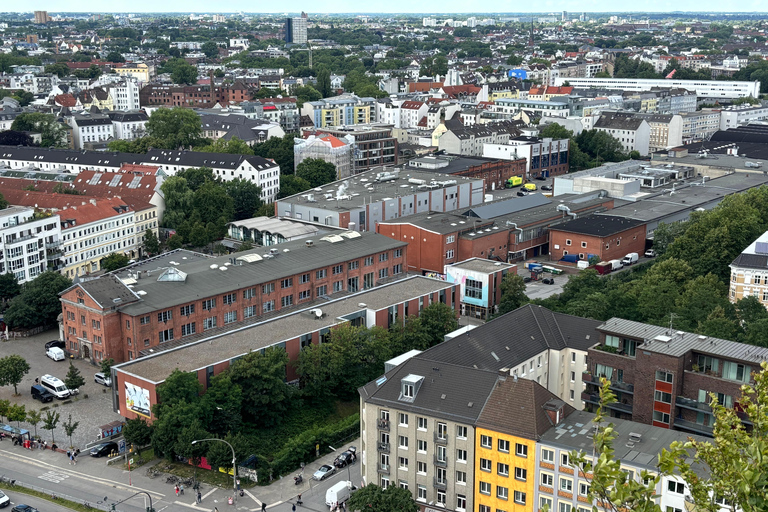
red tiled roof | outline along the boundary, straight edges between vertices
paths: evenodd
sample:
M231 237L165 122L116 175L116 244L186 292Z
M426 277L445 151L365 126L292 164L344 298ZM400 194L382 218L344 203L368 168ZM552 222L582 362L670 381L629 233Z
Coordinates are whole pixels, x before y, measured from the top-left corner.
M72 107L76 106L77 101L75 97L71 94L63 94L61 95L57 95L54 99L55 103L61 106L66 107Z
M114 208L129 208L123 200L119 197L97 199L87 196L79 196L67 194L52 194L44 192L20 190L4 190L4 195L10 204L22 206L34 207L46 210L55 210L60 216L62 220L69 219L74 219L79 226L119 215L123 213Z
M412 109L417 110L422 107L424 103L420 101L405 101L401 106L402 109Z
M418 124L419 127L427 127L428 123L427 118L426 116L423 116L420 120Z
M437 82L410 82L409 85L409 92L429 92L432 88L437 89L443 86L443 83Z
M316 136L329 143L332 148L342 147L348 145L336 137L332 135L326 133L322 133Z
M454 98L458 96L459 94L474 95L478 94L481 90L481 88L470 84L464 84L466 85L454 86L444 86L442 89L444 93L450 97Z

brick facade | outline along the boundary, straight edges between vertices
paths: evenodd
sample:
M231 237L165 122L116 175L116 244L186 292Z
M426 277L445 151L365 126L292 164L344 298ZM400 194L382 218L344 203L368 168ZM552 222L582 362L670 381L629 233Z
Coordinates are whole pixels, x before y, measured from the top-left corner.
M583 255L580 259L586 260L589 255L597 255L601 261L606 261L623 258L627 253L636 252L641 255L645 249L646 225L644 224L605 237L599 236L562 231L556 226L549 228L550 252L556 260L567 254L576 254Z

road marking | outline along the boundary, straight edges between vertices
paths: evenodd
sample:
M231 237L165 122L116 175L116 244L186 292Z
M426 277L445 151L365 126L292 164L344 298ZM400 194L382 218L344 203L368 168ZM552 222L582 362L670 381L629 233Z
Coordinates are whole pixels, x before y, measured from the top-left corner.
M56 471L49 471L41 475L37 478L56 483L60 483L64 480L68 478L70 475L54 472Z
M30 465L63 473L73 477L92 482L99 483L115 488L127 491L134 490L139 490L150 493L159 498L165 497L165 494L155 491L135 486L127 486L120 482L95 476L77 472L71 469L65 468L61 468L53 464L42 461L26 456L16 454L6 450L0 450L0 454L4 454L7 458Z
M212 489L204 495L203 494L202 499L204 499L208 497L212 494L217 490L219 490L216 488L214 488Z

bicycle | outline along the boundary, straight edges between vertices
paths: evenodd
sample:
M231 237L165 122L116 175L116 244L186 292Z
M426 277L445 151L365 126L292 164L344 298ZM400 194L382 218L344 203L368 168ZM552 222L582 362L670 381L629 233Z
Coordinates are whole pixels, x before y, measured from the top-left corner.
M84 501L83 504L85 508L89 509L93 508L92 507L90 503L86 501Z
M158 476L159 472L159 471L153 468L149 468L146 473L147 476L151 478L154 478Z
M167 478L166 483L170 484L174 484L178 483L179 480L177 476L172 475Z

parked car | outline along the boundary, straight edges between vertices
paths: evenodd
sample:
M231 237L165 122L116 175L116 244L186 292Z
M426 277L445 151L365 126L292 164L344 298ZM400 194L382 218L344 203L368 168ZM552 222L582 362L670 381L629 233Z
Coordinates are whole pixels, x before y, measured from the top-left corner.
M18 504L11 509L11 512L40 512L35 508L25 504Z
M344 451L338 456L334 459L333 465L337 468L342 468L354 462L354 454L350 451Z
M118 452L118 447L117 443L113 442L105 442L97 445L93 447L90 451L90 455L93 457L99 457L106 456L114 452Z
M46 355L50 358L55 361L61 361L65 360L65 352L60 348L56 347L52 347L47 350Z
M312 479L318 481L322 481L327 477L336 473L336 468L327 464L322 466L313 474Z
M646 250L644 254L645 257L652 258L656 256L656 254L655 250L651 248L651 249Z
M65 349L66 345L64 341L57 340L54 340L50 341L45 344L45 348L46 352L51 348L55 347L56 348Z
M637 262L639 260L639 256L638 253L629 253L622 259L622 263L624 266L628 266L633 264Z
M550 185L542 185L541 188L541 190L546 191L552 191L553 189L554 188Z
M0 508L4 508L10 504L10 498L5 494L1 491L0 492Z
M544 278L542 281L543 284L551 285L554 284L554 279L552 278Z
M31 394L33 399L39 400L44 403L50 402L54 399L54 395L41 385L38 384L31 386Z
M103 385L108 387L111 386L111 377L104 374L104 373L99 372L94 374L94 379L95 383Z
M546 181L547 179L547 177L542 175L538 176L536 176L535 179L541 181Z
M524 190L518 190L516 195L522 197L526 196L529 194Z

